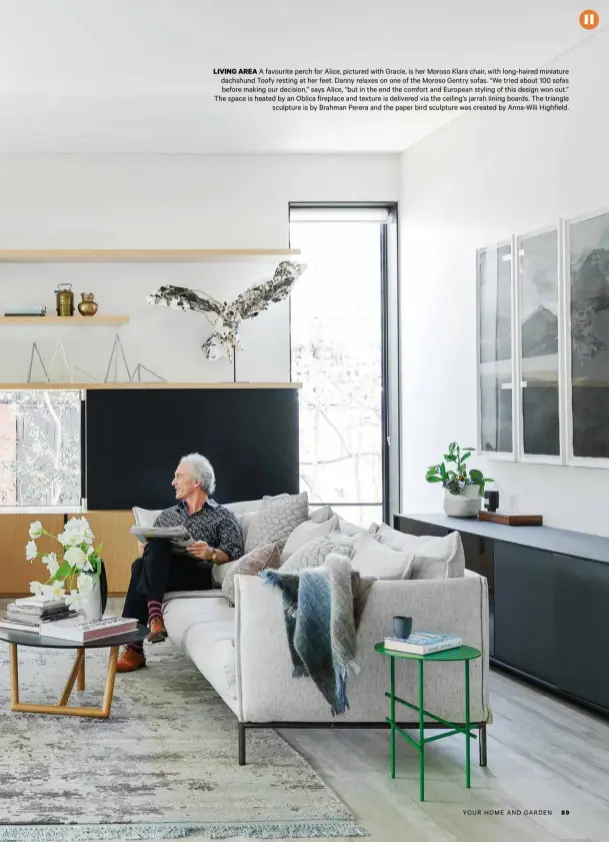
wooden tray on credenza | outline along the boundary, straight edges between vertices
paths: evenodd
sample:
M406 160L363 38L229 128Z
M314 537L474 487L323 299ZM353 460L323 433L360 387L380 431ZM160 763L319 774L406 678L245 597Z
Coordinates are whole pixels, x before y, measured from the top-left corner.
M486 510L481 510L478 515L478 519L484 521L488 521L511 526L539 526L543 525L543 520L542 515L520 514L512 514L500 512L490 512Z

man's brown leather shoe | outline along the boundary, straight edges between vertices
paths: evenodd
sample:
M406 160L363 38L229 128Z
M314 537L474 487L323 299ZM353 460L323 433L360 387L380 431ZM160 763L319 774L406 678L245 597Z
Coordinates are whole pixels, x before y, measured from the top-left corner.
M150 632L147 638L148 642L152 643L161 642L166 639L168 635L162 618L155 618L150 621Z
M118 659L116 669L118 673L130 672L146 666L146 661L144 653L137 652L130 648L126 648L121 654Z

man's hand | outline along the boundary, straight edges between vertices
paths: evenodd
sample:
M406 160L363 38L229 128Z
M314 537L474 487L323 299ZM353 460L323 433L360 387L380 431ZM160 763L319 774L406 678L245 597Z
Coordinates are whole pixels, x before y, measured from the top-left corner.
M207 542L199 541L188 545L187 550L189 554L198 559L203 560L211 559L212 551Z

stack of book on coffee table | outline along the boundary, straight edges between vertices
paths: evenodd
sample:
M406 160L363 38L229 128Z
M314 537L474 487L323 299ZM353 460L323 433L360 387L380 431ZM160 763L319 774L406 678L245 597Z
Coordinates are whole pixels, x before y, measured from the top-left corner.
M78 619L63 620L46 627L42 633L45 636L78 643L85 643L127 634L136 631L138 626L137 619L117 617L106 617L92 622L82 622Z
M422 631L419 632L412 632L408 638L386 637L384 644L386 650L401 652L406 654L425 655L460 647L462 644L462 638L456 635Z
M53 623L76 617L76 613L69 609L63 598L51 599L45 599L33 596L16 599L14 602L8 604L5 618L0 619L0 628L5 629L42 634L49 634L49 628Z

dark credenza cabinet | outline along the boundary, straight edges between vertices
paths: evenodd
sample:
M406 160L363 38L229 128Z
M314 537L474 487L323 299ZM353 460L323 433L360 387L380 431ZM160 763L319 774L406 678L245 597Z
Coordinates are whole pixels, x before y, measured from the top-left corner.
M512 527L469 519L449 518L443 515L400 515L394 517L394 528L409 534L442 536L454 531L460 531L465 554L466 567L486 577L489 584L490 661L492 665L510 670L574 701L609 716L609 539L545 527Z

